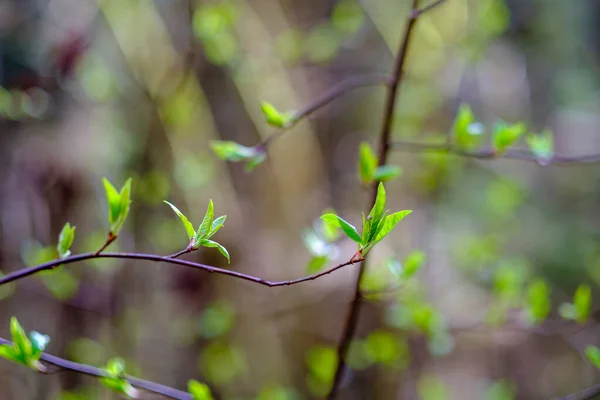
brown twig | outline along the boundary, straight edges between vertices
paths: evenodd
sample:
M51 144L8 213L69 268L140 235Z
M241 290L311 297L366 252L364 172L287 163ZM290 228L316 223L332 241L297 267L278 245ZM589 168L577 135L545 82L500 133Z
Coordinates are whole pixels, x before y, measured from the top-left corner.
M0 286L26 277L44 271L50 270L60 265L65 265L91 259L105 258L120 259L130 259L154 261L180 265L212 273L225 275L249 281L269 287L288 286L317 279L346 266L363 261L362 259L348 261L316 274L311 275L292 280L276 281L270 281L254 276L234 271L185 260L181 260L170 256L163 256L151 254L133 253L85 253L51 261L34 267L24 268L0 277Z
M77 363L54 356L42 352L40 360L48 364L58 367L57 372L66 371L70 371L85 375L101 378L110 376L105 370L87 365ZM133 386L146 391L164 396L168 398L183 400L189 400L193 398L189 393L156 383L133 377L125 376L125 379ZM0 338L0 344L8 345L12 346L14 344L6 339Z
M382 127L379 140L378 159L378 167L386 164L391 145L390 140L394 112L397 101L397 94L401 84L410 40L418 17L424 13L443 3L443 1L438 1L419 10L418 0L412 0L412 3L407 24L399 46L392 77L389 83ZM362 297L360 287L360 283L366 269L366 261L361 264L355 286L353 299L348 314L340 342L337 349L338 363L331 389L327 397L330 400L334 399L339 389L346 366L345 360L350 346L351 341L354 336L358 322ZM375 203L377 192L377 187L375 183L372 188L372 194L370 202L371 206Z
M111 232L110 231L105 242L102 246L95 254L98 255L104 251L108 246L116 240L118 236L114 234Z
M545 166L552 164L567 166L590 163L596 163L600 162L600 153L577 156L568 156L554 153L550 159L542 159L536 158L529 150L523 149L512 149L500 154L491 149L484 149L477 151L468 151L460 149L450 143L425 143L410 141L403 141L399 140L391 142L392 151L445 153L457 156L469 158L493 160L494 159L511 159L534 162L540 165Z

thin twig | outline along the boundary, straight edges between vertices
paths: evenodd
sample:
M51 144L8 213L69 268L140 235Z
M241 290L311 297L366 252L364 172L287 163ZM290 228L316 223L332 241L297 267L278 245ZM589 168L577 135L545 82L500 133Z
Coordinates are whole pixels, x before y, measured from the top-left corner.
M96 253L96 255L98 255L104 251L108 246L116 240L118 236L114 234L111 232L109 232L109 233L104 244L102 246Z
M415 15L416 13L416 17L418 17L431 10L435 8L445 1L447 0L438 0L434 2L426 6L425 6L420 9L416 10Z
M132 259L154 261L180 265L212 273L226 275L270 287L284 286L288 286L308 281L314 280L349 265L364 261L361 259L348 261L316 274L311 275L292 280L276 281L270 281L254 276L234 271L207 265L160 255L136 253L85 253L68 257L63 259L55 260L34 267L24 268L0 277L0 286L44 271L50 270L60 265L64 265L78 262L90 259L107 258L118 259Z
M529 150L523 149L512 149L500 154L489 148L476 151L467 151L458 148L449 143L425 143L399 140L391 143L392 151L409 152L422 152L445 153L462 157L480 159L511 159L534 162L540 165L545 166L552 164L567 166L590 163L596 163L600 162L600 153L590 154L578 156L568 156L554 153L550 159L538 159Z
M85 375L101 378L110 376L105 370L87 365L77 363L54 356L44 353L41 354L40 361L60 368L55 372L70 371ZM125 376L126 380L135 387L173 399L186 400L193 399L189 393L156 383L133 377ZM0 344L13 346L13 343L0 337Z
M347 92L362 87L382 85L387 85L391 83L391 76L379 74L368 74L349 78L340 82L312 101L303 108L295 112L291 120L290 124L268 136L259 146L264 149L273 141L280 137L304 118L315 112Z
M166 257L170 258L174 258L174 259L179 257L182 255L190 253L196 250L191 246L188 246L188 247L180 251L175 253L168 256Z
M386 165L390 147L390 139L398 91L401 85L410 40L418 17L424 12L442 3L439 1L423 9L418 9L418 0L413 0L408 21L399 48L396 58L394 70L387 94L383 122L379 141L378 160L378 166ZM361 264L355 285L353 299L348 314L340 342L337 349L338 363L331 389L327 397L328 400L333 400L338 392L346 366L346 357L359 320L360 308L362 298L360 284L366 268L366 261ZM375 183L372 188L372 194L370 202L371 206L375 203L377 192L377 187Z

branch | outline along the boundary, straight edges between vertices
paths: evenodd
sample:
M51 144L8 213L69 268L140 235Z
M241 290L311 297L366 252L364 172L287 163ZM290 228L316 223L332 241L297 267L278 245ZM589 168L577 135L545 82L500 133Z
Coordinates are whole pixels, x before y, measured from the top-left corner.
M101 378L110 376L105 370L87 365L77 363L54 356L42 352L40 360L48 364L59 367L57 372L70 371L85 375ZM133 377L126 376L125 378L129 383L135 387L173 399L187 400L191 400L192 397L189 393L156 383ZM0 337L0 344L13 345L13 343Z
M409 152L422 152L445 153L467 158L484 159L513 159L534 162L540 165L545 166L552 164L567 166L590 163L596 163L600 162L600 153L577 156L567 156L559 154L554 154L550 159L541 161L534 156L529 150L521 149L512 149L502 154L498 154L492 149L485 149L478 151L466 151L458 148L449 143L433 144L408 141L392 141L391 146L394 151Z
M185 260L178 259L173 256L161 256L152 254L132 253L120 253L110 252L97 254L92 252L71 256L66 258L55 260L36 266L18 270L0 277L0 286L41 272L51 270L59 266L78 262L90 259L106 258L119 259L131 259L144 260L174 264L218 274L226 275L260 284L269 287L284 286L288 286L316 279L333 272L348 265L354 264L363 261L362 259L348 261L316 274L310 275L299 279L280 281L270 281L254 276L234 271Z
M379 141L378 160L378 167L386 164L391 145L390 141L394 112L397 101L397 94L401 86L409 44L418 17L424 13L443 3L443 1L438 1L422 9L417 8L419 0L412 0L412 4L404 34L401 40L396 58L393 75L389 83L383 120ZM362 297L360 289L360 284L366 268L367 262L363 262L360 267L354 290L354 294L337 352L338 363L331 389L327 397L328 400L334 399L340 386L346 366L346 359L352 338L354 337L359 318ZM377 193L377 183L372 186L371 207L375 204Z
M565 396L561 397L554 398L554 400L591 400L595 398L600 395L600 384L596 384L579 392L570 394Z
M387 85L391 83L392 79L389 75L375 74L352 77L340 82L332 87L323 94L312 101L299 111L295 112L291 123L284 128L268 136L260 145L262 148L266 148L272 141L280 137L300 121L304 118L330 103L347 92L358 88L370 86Z

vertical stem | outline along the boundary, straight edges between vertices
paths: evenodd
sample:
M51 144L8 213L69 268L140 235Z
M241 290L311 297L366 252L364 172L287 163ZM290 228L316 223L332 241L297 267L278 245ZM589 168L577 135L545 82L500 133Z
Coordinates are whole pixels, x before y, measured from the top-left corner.
M408 48L415 24L421 12L418 10L418 0L412 0L411 8L408 21L403 35L400 44L395 63L393 75L387 93L382 127L379 140L378 155L378 166L386 165L389 152L391 146L390 139L393 122L393 116L396 105L397 94L400 87L404 73L404 67ZM367 263L365 260L360 266L358 275L355 286L354 295L348 314L341 340L339 344L337 352L338 358L338 363L332 387L327 397L328 400L333 400L337 395L346 366L345 361L351 341L355 334L359 319L361 302L360 283L367 267ZM371 207L375 202L377 191L377 183L374 183L371 190L372 192L370 203Z

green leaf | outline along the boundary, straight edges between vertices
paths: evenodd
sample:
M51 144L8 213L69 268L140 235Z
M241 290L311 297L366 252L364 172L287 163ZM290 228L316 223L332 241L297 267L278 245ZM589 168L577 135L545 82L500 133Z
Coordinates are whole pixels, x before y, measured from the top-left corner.
M600 368L600 349L597 347L590 345L586 347L585 352L586 355L588 359L589 360L598 368Z
M383 222L383 226L373 241L373 245L381 240L394 229L394 228L401 220L407 216L412 213L412 210L403 210L390 215L386 216Z
M502 153L515 143L526 131L526 126L522 123L510 124L500 121L495 124L494 129L493 135L494 147L497 153Z
M459 108L452 128L456 143L460 148L469 150L477 147L482 143L484 130L482 125L476 121L473 113L469 105L463 103Z
M418 272L425 262L426 260L426 255L422 250L417 250L410 253L405 259L402 266L402 276L404 279L408 279Z
M211 198L208 204L207 210L201 224L198 229L196 235L201 238L205 238L210 232L211 228L214 218L214 205Z
M537 324L544 321L551 309L550 294L550 290L546 283L543 280L539 279L532 282L527 286L526 293L527 317L532 324Z
M16 318L12 316L10 323L10 328L12 339L14 346L15 350L17 350L20 355L23 362L24 363L31 366L30 361L32 357L33 351L33 347L31 341L27 337L23 329Z
M273 105L263 100L260 104L261 111L262 111L265 117L266 122L270 125L279 128L284 128L291 124L294 119L292 113L282 113L276 109Z
M113 377L121 377L125 370L125 363L123 359L121 358L112 358L114 359L110 359L107 365L106 369L109 374Z
M37 361L40 357L42 352L43 352L50 341L50 336L42 334L36 331L32 331L29 336L32 344L32 358Z
M211 237L215 234L223 227L227 217L227 215L223 215L215 219L212 223L211 227L210 232L207 236L207 239Z
M328 261L328 257L324 255L322 256L314 256L310 259L308 263L307 262L306 270L308 274L314 274L319 272L323 270Z
M266 155L263 148L258 146L254 147L247 147L232 141L211 141L211 146L216 155L223 160L235 162L246 161L245 168L245 172L250 172L264 161Z
M210 247L212 248L216 247L222 255L226 257L228 261L229 264L230 262L230 256L228 252L225 247L218 243L214 241L206 239L202 239L200 243L200 245L204 246L205 247Z
M10 361L18 363L22 363L22 361L18 352L13 346L6 344L2 344L4 345L0 345L0 357L2 357Z
M195 233L193 226L189 221L186 216L182 213L181 213L179 209L168 201L164 200L165 203L168 204L180 219L184 226L186 232L190 240L194 237Z
M111 228L111 232L116 235L120 230L128 215L130 209L131 199L131 188L132 178L128 178L124 185L121 189L119 199L120 205L120 209L119 216L117 220Z
M372 182L374 173L377 167L378 160L371 146L366 142L361 142L359 150L359 166L358 170L360 179L363 183L368 184Z
M552 132L548 130L544 130L541 134L527 134L526 140L532 153L535 157L540 165L544 166L548 164L551 160L553 156L554 151L553 138Z
M125 369L125 363L123 359L119 358L114 358L109 360L106 367L106 371L110 377L104 377L99 379L101 383L110 389L116 392L124 395L130 398L138 398L140 392L132 386L124 377Z
M373 240L381 229L385 210L386 194L383 183L379 183L375 203L365 221L362 228L363 232L363 243L368 243Z
M589 285L583 284L578 287L574 296L574 305L577 317L577 321L581 323L585 322L588 318L590 313L591 305L591 289Z
M376 168L372 176L372 180L377 181L381 181L381 182L390 180L402 174L402 170L399 166L393 165L385 165Z
M120 195L112 184L105 178L103 178L103 182L107 198L109 213L109 225L112 226L117 220L120 214L120 206L121 208L120 199Z
M199 382L195 380L189 380L188 383L188 391L192 396L193 400L214 400L212 395L209 387L205 384Z
M332 225L341 227L345 234L351 239L359 244L363 243L361 237L354 226L350 224L340 217L332 213L327 213L329 214L322 215L321 219Z
M74 240L75 232L75 226L72 226L67 222L64 226L59 235L59 238L57 246L57 250L60 258L64 258L68 257L71 253L70 248Z

